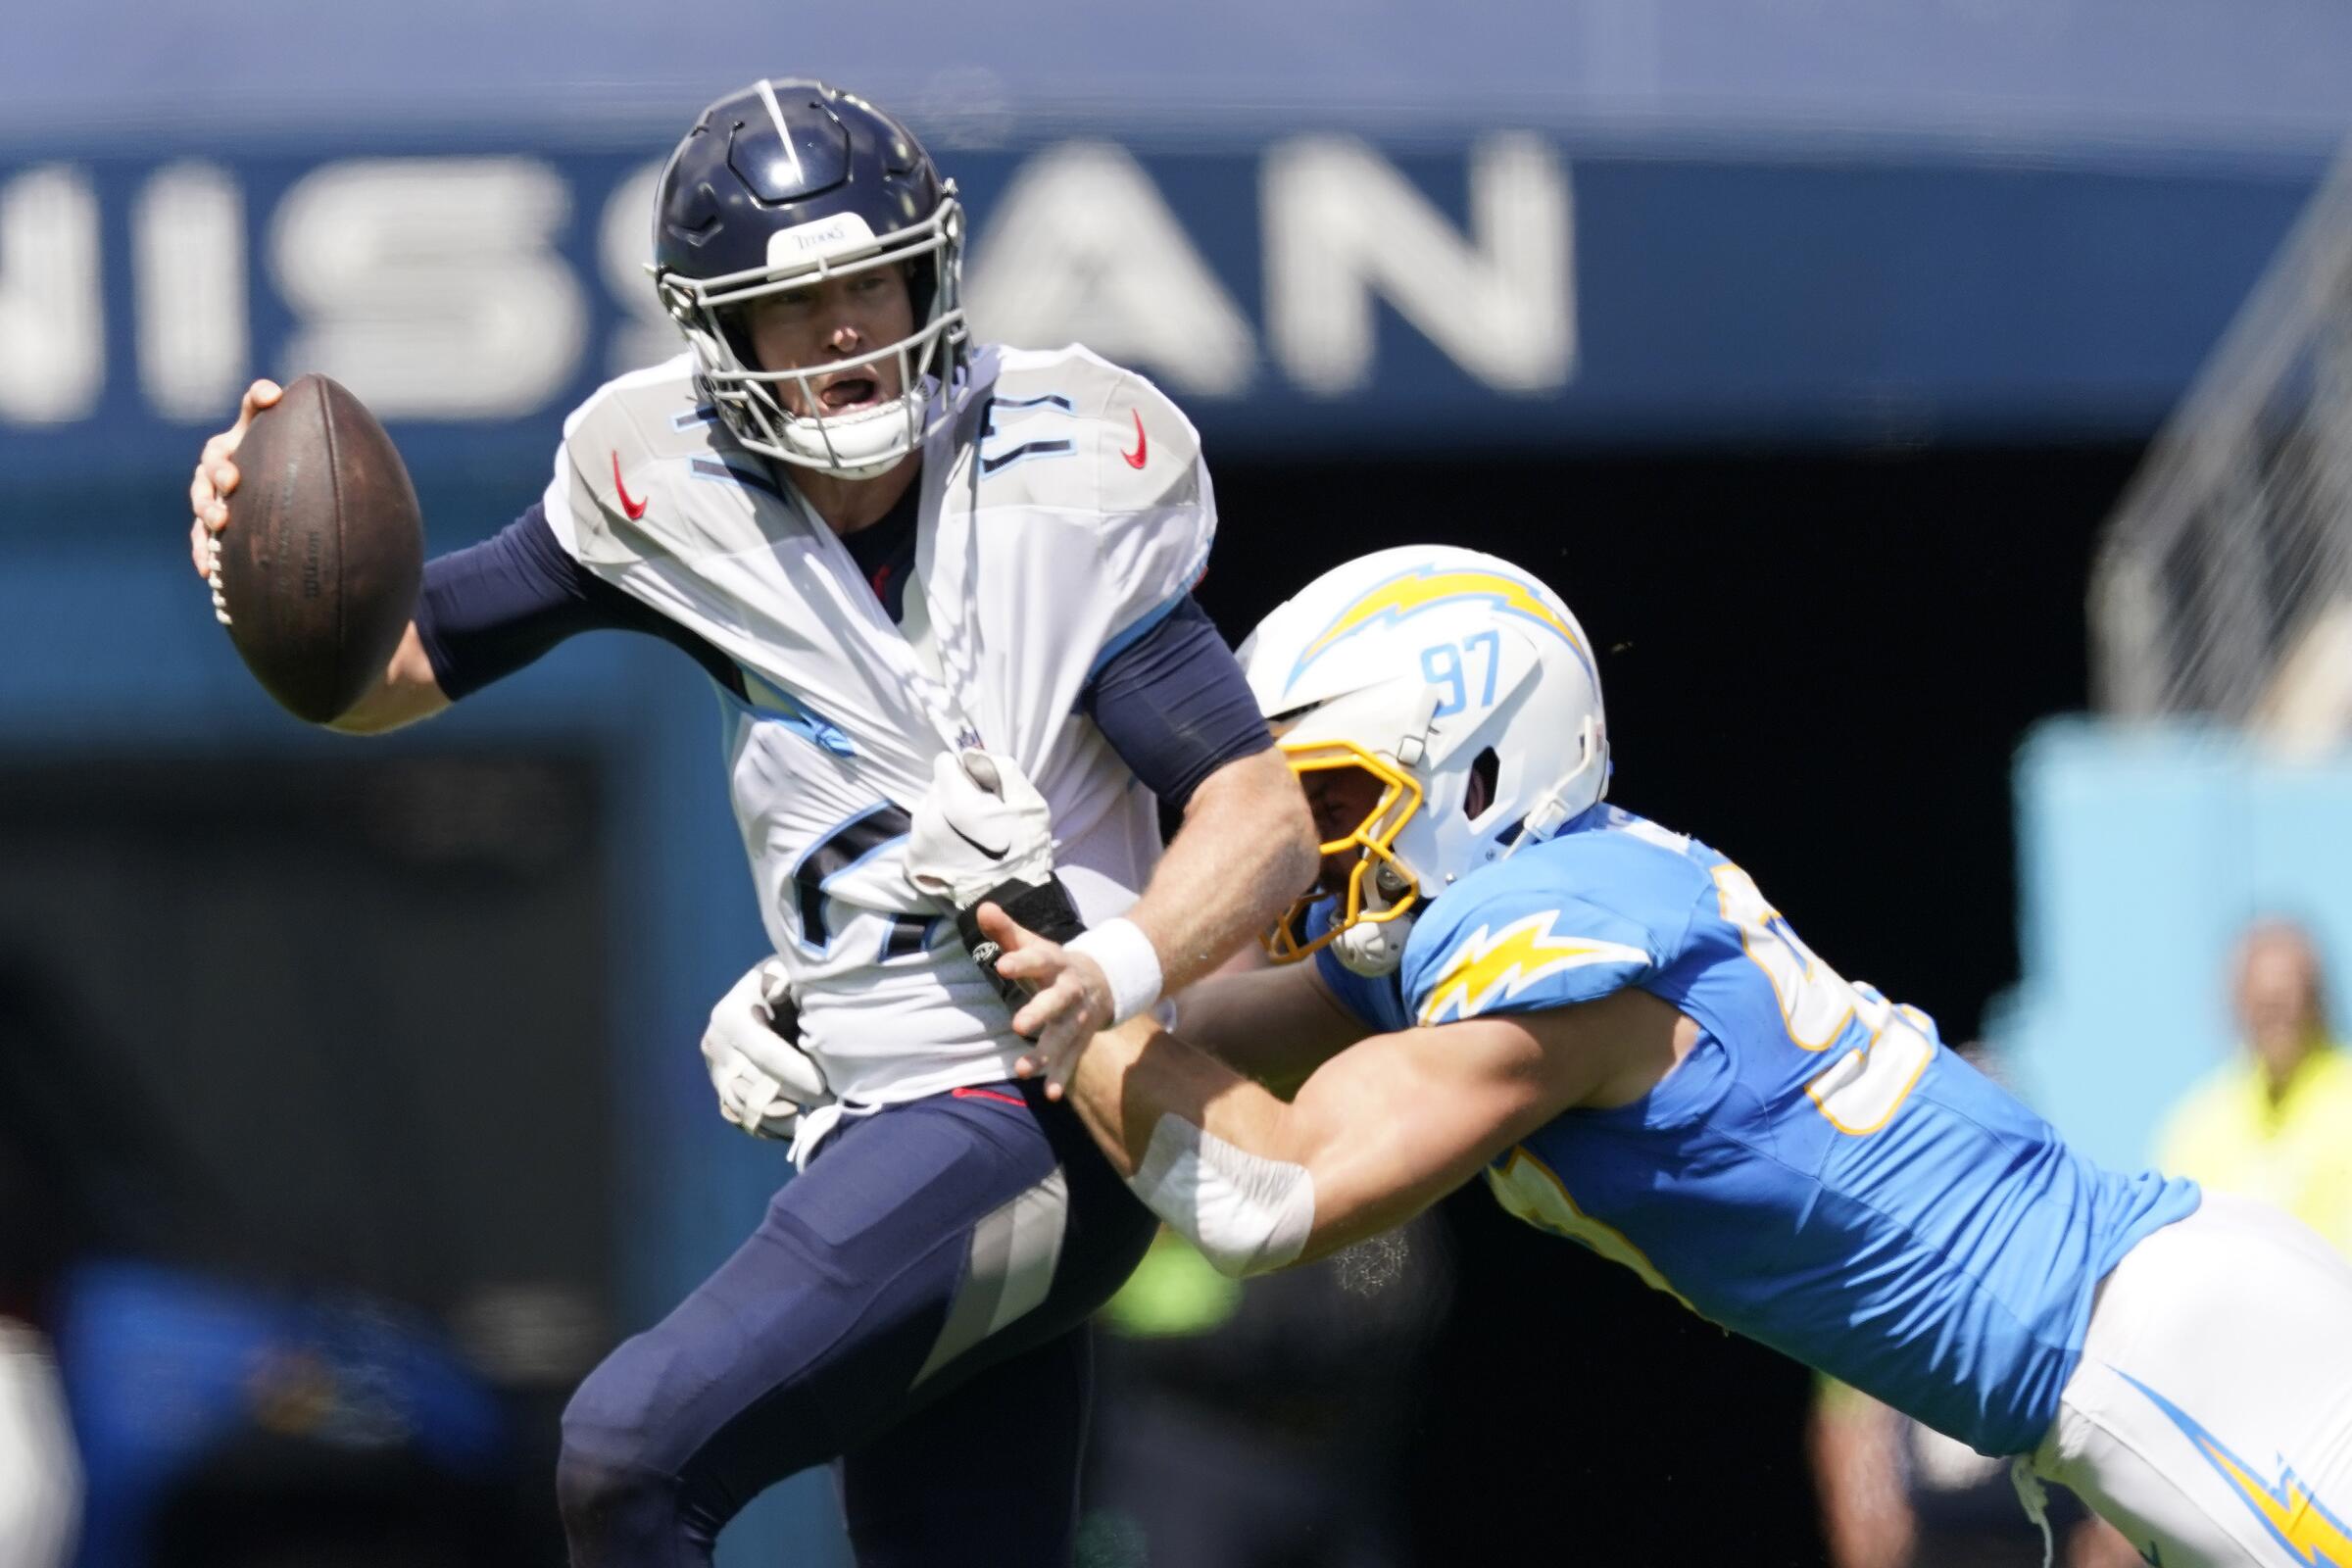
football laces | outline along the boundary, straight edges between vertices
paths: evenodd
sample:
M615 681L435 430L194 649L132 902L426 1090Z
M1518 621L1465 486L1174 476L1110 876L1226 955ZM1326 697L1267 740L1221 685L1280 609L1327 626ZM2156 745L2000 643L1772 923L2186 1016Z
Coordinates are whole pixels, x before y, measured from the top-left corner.
M225 626L233 623L227 611L220 571L222 546L219 534L213 534L209 540L210 570L207 575L217 621Z

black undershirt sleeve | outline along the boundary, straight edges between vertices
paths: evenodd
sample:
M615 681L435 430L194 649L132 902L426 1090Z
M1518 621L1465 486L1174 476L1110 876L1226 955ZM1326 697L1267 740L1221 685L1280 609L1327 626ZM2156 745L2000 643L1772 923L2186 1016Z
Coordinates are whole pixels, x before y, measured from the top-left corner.
M1206 612L1188 594L1159 623L1109 659L1081 693L1079 709L1090 715L1130 771L1164 803L1181 809L1200 782L1228 762L1272 747L1271 736L1237 662Z
M725 689L742 695L741 671L712 645L589 570L564 551L546 519L543 506L536 504L488 541L427 562L415 620L438 686L447 697L457 701L533 662L561 642L580 632L608 628L634 630L662 638L683 650Z

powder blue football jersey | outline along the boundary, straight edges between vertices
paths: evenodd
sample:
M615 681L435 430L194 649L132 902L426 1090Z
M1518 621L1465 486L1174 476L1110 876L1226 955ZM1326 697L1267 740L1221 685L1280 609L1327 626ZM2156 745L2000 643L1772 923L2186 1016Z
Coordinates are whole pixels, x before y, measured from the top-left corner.
M1592 1246L1718 1324L1777 1348L1991 1455L2030 1451L2045 1434L2082 1348L2095 1286L2139 1238L2195 1210L2200 1195L2191 1182L2103 1170L2070 1150L2051 1127L1942 1046L1929 1017L1838 976L1812 953L1743 871L1702 844L1603 805L1549 839L1465 876L1420 914L1396 975L1376 982L1348 973L1326 950L1317 960L1338 996L1370 1024L1387 1029L1571 1005L1634 985L1673 1004L1699 1026L1698 1044L1647 1097L1621 1108L1565 1111L1491 1164L1485 1178L1505 1208L1530 1224Z

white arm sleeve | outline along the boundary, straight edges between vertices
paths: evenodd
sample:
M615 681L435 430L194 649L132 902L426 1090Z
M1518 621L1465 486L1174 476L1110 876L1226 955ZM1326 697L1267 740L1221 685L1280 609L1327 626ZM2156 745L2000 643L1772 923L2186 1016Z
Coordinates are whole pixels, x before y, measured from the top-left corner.
M1170 1112L1159 1119L1145 1157L1128 1185L1158 1217L1193 1242L1220 1272L1237 1277L1276 1270L1298 1259L1312 1229L1315 1205L1311 1174L1304 1166L1254 1155Z

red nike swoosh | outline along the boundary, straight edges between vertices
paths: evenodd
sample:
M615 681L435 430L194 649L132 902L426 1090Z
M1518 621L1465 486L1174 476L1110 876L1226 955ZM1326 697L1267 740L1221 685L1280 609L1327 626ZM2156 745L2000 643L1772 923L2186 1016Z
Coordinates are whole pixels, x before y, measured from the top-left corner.
M1136 448L1131 452L1121 453L1130 467L1141 469L1146 466L1148 451L1148 441L1140 416L1140 411L1132 411L1137 438Z
M622 509L630 520L640 520L646 510L647 502L631 500L623 484L617 451L614 450L612 458L614 483Z

